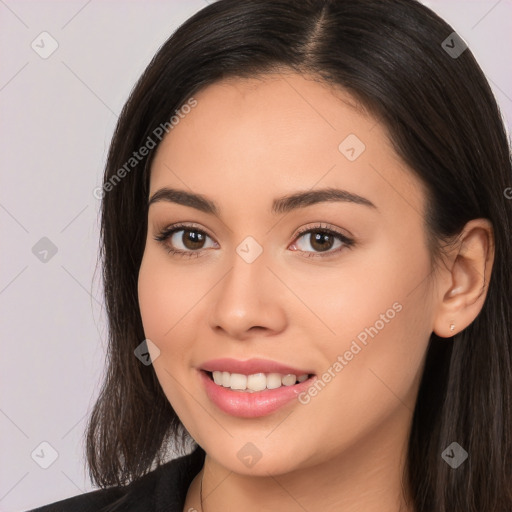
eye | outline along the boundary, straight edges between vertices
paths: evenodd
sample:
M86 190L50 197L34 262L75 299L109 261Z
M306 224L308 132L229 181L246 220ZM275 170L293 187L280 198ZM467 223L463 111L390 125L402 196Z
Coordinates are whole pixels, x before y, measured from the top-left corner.
M154 239L165 246L169 253L187 257L195 256L198 257L203 249L215 247L218 247L211 237L203 231L191 225L180 224L168 227L161 231ZM208 239L213 243L208 246L204 246Z
M308 257L328 256L350 247L354 244L354 241L333 228L321 224L311 228L302 230L296 235L295 242L291 245L292 250L297 250L309 253Z

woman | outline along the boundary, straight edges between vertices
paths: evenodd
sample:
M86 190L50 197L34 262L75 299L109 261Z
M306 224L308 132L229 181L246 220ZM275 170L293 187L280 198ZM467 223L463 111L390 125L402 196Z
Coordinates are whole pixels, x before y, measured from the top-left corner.
M495 99L470 50L446 23L414 0L218 0L191 17L158 51L126 103L111 144L102 191L102 249L106 303L110 329L109 362L105 383L87 427L87 454L91 477L102 489L37 510L161 510L172 511L267 510L489 512L512 510L511 305L512 205L507 192L512 182L509 147ZM170 448L181 457L165 463Z

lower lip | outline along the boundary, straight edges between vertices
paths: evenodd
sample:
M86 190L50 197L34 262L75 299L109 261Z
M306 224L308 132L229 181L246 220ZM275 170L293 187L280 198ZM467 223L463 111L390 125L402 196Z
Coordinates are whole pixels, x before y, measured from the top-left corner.
M311 377L304 381L291 386L282 386L276 389L268 389L252 393L240 391L235 391L225 387L217 385L209 376L207 372L200 370L199 373L207 394L211 401L220 409L224 412L233 416L244 418L254 418L268 415L279 409L293 400L310 386L315 377Z

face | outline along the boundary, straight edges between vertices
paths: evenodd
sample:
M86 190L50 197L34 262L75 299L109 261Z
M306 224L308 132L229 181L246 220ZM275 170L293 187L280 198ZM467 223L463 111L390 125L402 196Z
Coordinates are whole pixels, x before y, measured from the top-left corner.
M429 277L431 265L424 225L425 189L394 152L382 125L361 109L350 95L308 77L289 73L219 82L194 95L197 104L174 126L159 147L151 168L147 240L139 277L139 302L146 337L154 344L154 369L166 396L187 430L214 460L230 470L250 474L278 474L312 466L366 447L371 440L404 445L432 325L434 307ZM253 392L230 389L248 385ZM292 196L306 194L301 200Z

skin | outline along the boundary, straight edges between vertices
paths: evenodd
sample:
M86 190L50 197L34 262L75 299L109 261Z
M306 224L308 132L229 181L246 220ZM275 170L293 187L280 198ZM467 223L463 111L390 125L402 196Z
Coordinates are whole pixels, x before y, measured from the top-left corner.
M430 334L451 337L471 323L483 307L493 259L492 228L484 218L468 223L436 272L431 272L432 261L424 225L425 187L394 152L384 127L358 105L348 93L303 75L281 72L256 78L223 80L196 93L197 106L174 127L159 146L151 171L150 196L166 186L204 195L219 204L219 216L167 201L154 202L149 208L147 241L139 276L139 301L145 334L161 350L153 365L161 386L185 427L207 454L203 469L189 487L184 511L201 510L198 485L203 478L203 510L286 511L413 511L403 497L401 481L410 426ZM373 326L395 302L403 307L306 405L294 400L268 416L251 419L233 417L219 410L206 396L196 369L206 360L219 357L270 359L301 368L311 368L320 377L367 327ZM321 202L277 216L269 212L273 199L303 190L338 187L369 199L377 208L346 202ZM164 243L154 240L161 230L177 222L191 223L208 235L198 257L180 257L169 253ZM334 238L326 253L314 245L310 234L296 236L297 230L316 226L324 222L354 240L353 247L344 247ZM350 134L355 134L367 147L356 160L350 162L337 147ZM236 247L250 235L264 250L250 265L236 253ZM261 459L249 469L236 454L249 441L261 451ZM180 233L172 238L176 248L193 252Z

